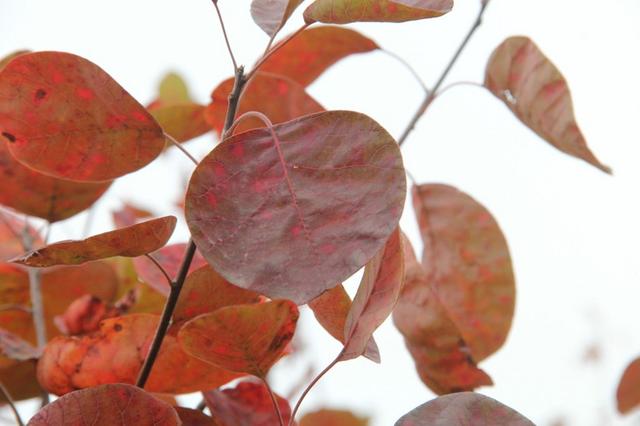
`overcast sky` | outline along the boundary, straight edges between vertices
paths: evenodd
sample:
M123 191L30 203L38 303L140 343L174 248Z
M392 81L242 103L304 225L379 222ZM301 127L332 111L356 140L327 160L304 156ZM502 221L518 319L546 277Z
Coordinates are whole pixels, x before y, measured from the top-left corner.
M569 425L640 425L640 414L622 419L615 413L614 390L625 365L640 353L640 277L638 243L640 236L640 100L640 2L636 0L493 0L482 26L447 81L467 80L482 82L484 66L491 51L508 35L529 35L564 73L573 92L577 118L594 153L614 170L613 178L557 151L520 124L504 106L484 90L473 87L457 87L436 101L403 148L406 166L420 182L443 182L457 186L488 207L501 225L509 243L517 277L517 309L512 331L504 348L480 366L492 376L496 386L479 390L522 412L540 426L562 419ZM0 0L0 56L18 49L71 51L100 65L143 104L151 100L161 75L170 70L179 71L189 82L194 96L204 103L215 85L233 72L209 0L133 0L90 1ZM363 415L373 416L375 426L391 425L401 414L434 397L419 380L398 333L388 321L376 334L384 363L378 366L363 359L341 364L326 376L304 404L303 411L322 406L350 408ZM351 57L332 69L309 89L327 109L354 109L370 115L398 137L421 100L420 88L402 65L379 53ZM431 86L470 25L479 6L479 0L458 1L452 13L442 18L405 24L368 24L352 26L409 61ZM122 200L133 200L162 214L175 212L169 205L177 198L192 166L173 151L142 171L117 182L98 208L115 209ZM250 66L268 41L249 16L249 0L219 0L238 61ZM334 358L340 347L311 321L303 321L302 328L316 370ZM285 393L308 364L284 365L276 373L275 389ZM54 229L53 239L80 237L84 215ZM417 249L421 248L411 207L408 203L402 222ZM186 146L200 156L213 147L211 135ZM107 211L97 214L92 232L108 229ZM298 28L302 19L298 11L284 32ZM585 352L596 347L599 359L585 362ZM176 241L188 238L183 225Z

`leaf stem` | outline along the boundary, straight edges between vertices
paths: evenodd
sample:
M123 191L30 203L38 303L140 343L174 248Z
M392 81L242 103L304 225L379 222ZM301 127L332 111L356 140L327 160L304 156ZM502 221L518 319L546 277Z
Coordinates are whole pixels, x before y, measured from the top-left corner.
M169 275L165 268L150 254L145 254L144 256L148 258L157 268L163 275L166 279L168 283L170 288L173 287L174 284L172 279Z
M403 58L394 52L381 48L381 51L394 59L403 65L412 75L422 88L427 95L430 91L424 82L421 77L413 67Z
M41 287L41 269L28 267L27 271L29 279L29 287L32 310L32 318L36 334L37 350L42 350L46 344L47 340L46 331L46 326L44 318L44 308ZM21 234L23 248L27 252L33 249L33 237L29 231L28 223L25 219L25 225Z
M174 137L165 132L164 134L165 138L184 154L187 157L197 166L199 163L182 145L182 144L177 141Z
M296 403L294 408L290 419L289 426L292 426L294 423L296 414L300 407L302 402L306 396L309 392L321 378L339 362L342 352L326 367L313 379L305 389L300 397Z
M488 0L482 2L481 7L475 21L469 30L448 64L445 68L434 86L418 109L402 134L398 140L398 143L401 147L407 138L427 109L436 97L441 86L460 56L463 51L473 36L477 29L481 26L484 13L490 1Z
M267 381L265 378L261 378L261 379L269 393L274 409L277 415L279 420L280 426L285 426L283 417L275 395L272 390Z
M15 416L18 425L20 426L24 426L24 422L23 422L15 404L8 390L0 380L0 390L4 396Z
M216 10L217 15L220 23L224 38L227 47L234 69L234 71L238 69L238 66L233 53L226 30L224 22L216 0L211 0Z

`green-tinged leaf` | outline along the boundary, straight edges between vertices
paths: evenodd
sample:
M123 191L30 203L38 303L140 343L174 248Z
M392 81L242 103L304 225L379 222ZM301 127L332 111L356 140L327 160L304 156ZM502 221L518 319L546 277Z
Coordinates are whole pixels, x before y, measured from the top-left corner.
M353 22L402 22L437 17L449 12L453 6L453 0L323 0L316 0L303 12L306 23L318 22L340 24L345 24Z
M158 101L165 103L175 103L192 101L187 85L183 78L178 74L174 72L168 72L162 79L159 85L158 92Z
M268 36L272 37L281 29L297 7L301 4L303 0L252 0L251 7L251 14L254 21Z
M316 411L305 414L300 421L300 426L367 426L369 423L368 419L359 417L348 411L342 410L321 409L321 410Z
M165 144L162 130L148 112L104 71L96 65L78 56L60 52L38 52L20 55L9 62L0 72L0 134L14 157L24 164L42 173L61 178L80 181L106 181L140 169L159 155Z
M640 357L630 363L625 370L619 383L616 394L617 404L618 411L623 414L627 414L634 409L640 407Z
M611 169L601 163L589 149L575 119L571 96L566 80L555 66L529 38L519 36L508 38L494 50L486 69L485 86L508 107L523 123L553 146L567 154L581 159L607 173L611 173Z
M183 349L193 356L212 364L231 371L251 374L264 379L272 365L281 358L294 333L299 313L295 304L287 300L275 300L265 303L229 306L219 309L212 313L201 315L187 322L181 329L178 336Z
M274 298L287 298L299 304L306 303L350 276L363 266L382 248L397 224L403 208L406 191L405 173L397 143L378 123L363 114L345 111L333 111L306 116L274 127L279 140L275 141L267 129L252 130L228 138L203 159L192 176L186 198L186 218L196 245L212 267L231 283Z

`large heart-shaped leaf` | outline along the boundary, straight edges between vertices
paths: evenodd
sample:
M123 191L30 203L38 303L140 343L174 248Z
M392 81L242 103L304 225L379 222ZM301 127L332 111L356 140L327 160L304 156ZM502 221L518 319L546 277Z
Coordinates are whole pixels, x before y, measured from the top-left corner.
M60 178L82 181L101 181L110 180L141 168L158 156L165 144L162 130L148 112L103 70L86 59L68 53L56 52L40 52L19 55L8 63L0 72L0 133L14 156L21 162L43 173Z
M315 0L304 12L305 22L310 23L318 21L326 23L343 24L354 22L402 22L421 19L437 17L449 12L453 6L453 0Z
M380 125L365 115L347 111L333 111L306 116L274 127L278 141L265 129L253 130L228 138L203 159L191 178L186 198L186 218L196 245L212 267L233 284L276 298L283 297L302 305L347 278L368 262L382 247L397 224L404 205L406 184L402 159L396 142Z
M172 406L137 387L125 384L108 384L101 386L73 392L47 405L42 409L29 421L28 426L76 425L109 426L117 425L124 426L177 426L183 424Z
M504 102L523 123L556 148L568 154L581 159L607 173L611 172L610 168L602 164L590 150L575 120L571 96L566 80L555 66L528 37L509 37L495 49L487 65L484 85L497 97Z
M284 25L296 8L301 4L303 0L252 0L251 7L251 14L253 19L260 28L272 38Z
M413 187L413 204L424 243L422 264L434 290L468 345L475 360L479 362L493 353L502 346L510 330L515 304L515 280L508 247L500 227L487 209L469 196L450 186L437 184L430 184Z
M640 357L630 363L625 370L618 386L616 394L618 412L625 414L640 406Z

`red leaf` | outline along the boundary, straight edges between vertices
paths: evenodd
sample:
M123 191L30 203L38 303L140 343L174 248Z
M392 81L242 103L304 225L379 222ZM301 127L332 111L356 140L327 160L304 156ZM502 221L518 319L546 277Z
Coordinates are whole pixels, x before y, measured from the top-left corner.
M351 29L334 26L323 26L304 30L281 47L277 46L273 49L277 49L260 67L261 71L285 76L306 87L310 84L336 62L350 55L369 52L379 48L374 41Z
M14 360L23 361L34 359L36 359L40 356L40 352L33 345L12 333L0 328L0 353L4 354L7 358Z
M616 394L618 412L625 414L636 408L640 407L640 357L630 363L625 370L618 386Z
M213 417L220 426L274 426L280 424L267 388L262 383L242 382L237 384L235 388L229 388L222 390L212 390L204 393L205 399ZM289 422L291 415L291 409L287 400L277 395L275 396L285 424Z
M4 261L24 253L22 242L21 234L25 229L25 224L24 220L18 218L13 215L8 214L0 210L0 262ZM38 246L42 244L42 240L35 229L27 225L26 229L32 240L34 245Z
M150 211L140 208L128 203L124 203L122 207L118 210L112 212L112 217L113 221L117 228L122 228L130 226L139 223L140 220L148 219L154 215Z
M11 53L4 57L0 59L0 70L1 70L13 59L18 56L30 52L27 50L20 50Z
M404 336L407 347L413 358L420 377L425 384L436 394L442 394L474 389L480 386L493 384L491 378L483 371L478 369L472 356L456 325L450 318L446 308L442 304L425 270L417 260L408 239L404 235L405 283L393 315L394 324Z
M0 380L6 387L14 401L19 401L35 397L41 395L42 391L37 381L35 371L35 365L34 360L18 362L13 361L6 367L0 367ZM4 395L0 394L0 405L7 402ZM0 358L0 365L4 364Z
M581 159L607 173L611 173L611 169L600 162L589 149L583 136L575 120L571 96L566 81L560 72L530 39L521 36L508 38L493 52L486 69L485 86L497 97L504 102L523 123L556 148L568 154Z
M75 335L87 333L97 330L101 321L108 318L119 316L123 314L120 310L113 306L92 295L87 294L73 301L62 315L54 317L54 321L61 332L67 335Z
M54 222L66 219L88 208L106 192L112 182L93 183L83 182L76 182L60 179L42 174L19 163L10 153L7 144L0 143L0 177L2 181L0 188L0 204L10 207L28 215L42 218L50 222Z
M109 384L94 388L77 391L60 398L44 407L29 421L28 426L54 426L58 425L75 426L81 426L90 422L92 426L111 426L115 425L128 426L179 426L181 422L175 410L168 404L141 389L134 386L123 384Z
M204 314L192 319L182 326L178 336L183 349L193 356L228 370L251 374L264 379L272 365L282 357L287 345L292 339L299 314L295 304L287 300L275 300L264 303L230 306L219 309L212 313Z
M173 216L166 216L161 218L151 220L124 228L96 235L84 240L58 242L30 252L21 257L12 260L11 262L33 267L45 267L57 265L73 265L115 256L136 257L152 252L165 245L173 232L177 219Z
M252 0L251 7L251 15L256 24L271 37L275 35L284 25L294 11L304 0Z
M361 418L348 411L342 410L321 409L317 411L305 414L305 415L300 421L300 426L366 426L370 423L367 418Z
M317 112L324 111L324 108L309 95L302 86L287 77L258 72L246 86L239 103L237 116L249 111L255 111L263 113L275 124L291 120L301 116ZM228 98L233 88L234 78L223 81L211 94L212 102L205 111L205 116L209 124L220 134L223 130L228 104ZM236 133L250 129L264 127L264 123L254 118L250 118L243 121L236 130ZM272 101L278 99L277 103Z
M110 180L141 168L158 156L165 144L162 130L148 112L106 73L100 68L86 59L68 53L56 52L40 52L20 55L8 63L0 72L0 132L6 141L11 152L19 161L43 173L60 178L82 181L101 181Z
M488 210L472 198L450 186L433 184L413 187L413 202L425 247L422 260L427 276L439 298L468 345L475 360L479 362L493 353L502 346L510 329L514 311L515 297L515 280L507 243L497 223Z
M183 407L174 407L174 409L180 418L182 422L182 426L222 426L212 418L206 415L199 410L191 409Z
M186 218L194 240L203 255L217 272L234 284L274 298L284 297L300 304L306 303L351 275L367 263L384 244L397 224L403 208L406 188L404 170L398 146L391 136L371 118L355 112L334 111L307 116L273 127L281 143L275 144L270 132L264 129L250 131L228 138L203 159L191 178L186 198Z
M498 425L521 426L535 426L532 422L514 410L491 398L471 392L463 392L439 397L416 408L402 417L396 422L394 426L434 426L438 425L457 426L493 426Z
M310 23L318 21L325 23L344 24L354 22L400 22L437 17L449 12L453 6L453 0L315 0L304 12L305 22Z

